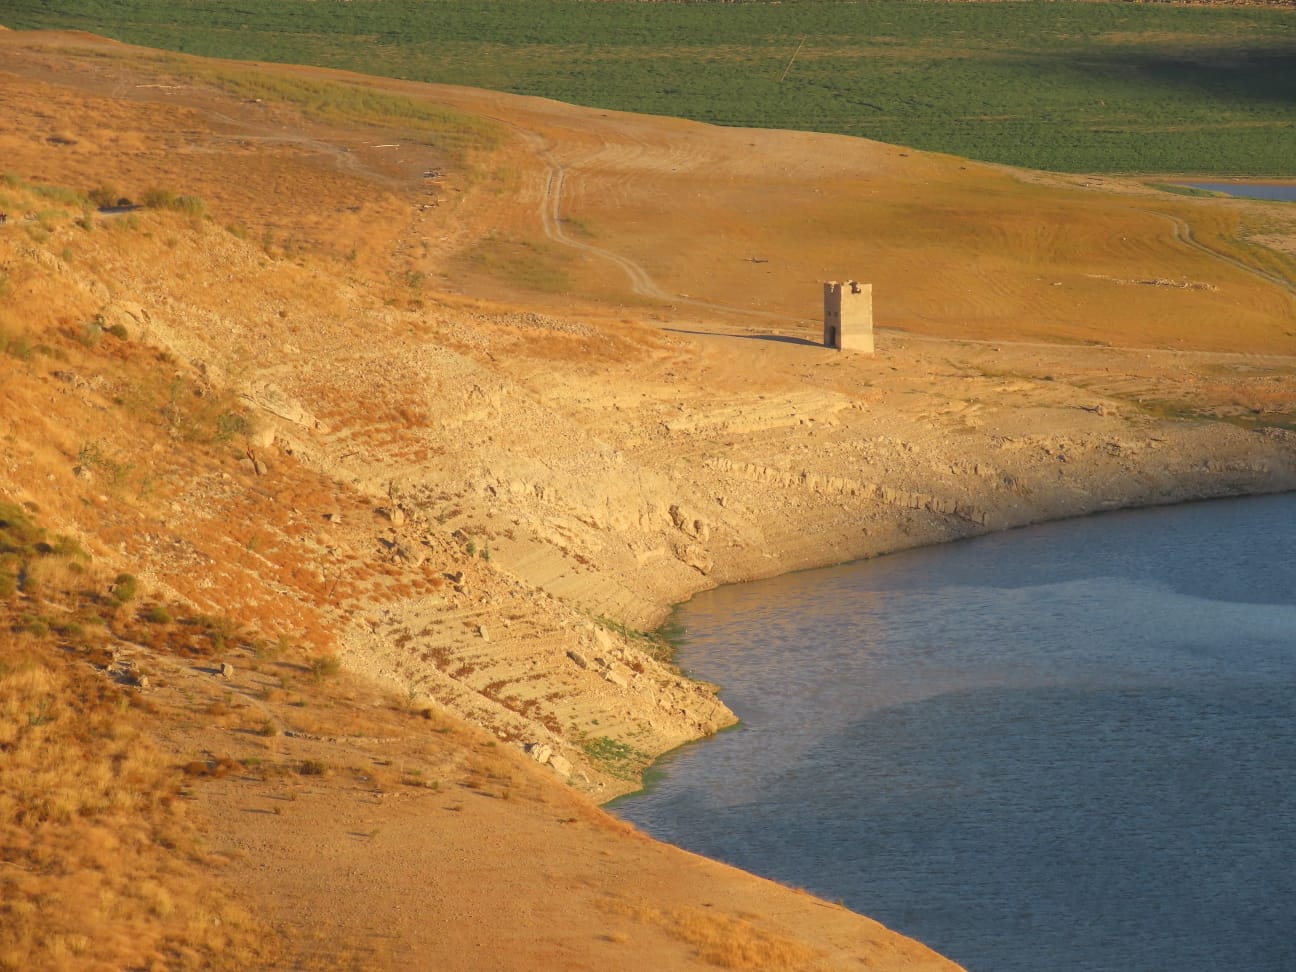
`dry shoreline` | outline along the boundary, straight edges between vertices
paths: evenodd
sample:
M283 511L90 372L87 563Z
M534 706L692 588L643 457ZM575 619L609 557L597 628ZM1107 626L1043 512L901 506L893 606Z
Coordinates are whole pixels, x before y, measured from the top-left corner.
M844 559L801 563L789 570L756 575L700 588L689 592L688 596L663 609L658 625L669 628L679 607L687 603L697 594L731 584L742 584L786 574L844 566L919 548L935 547L981 536L1066 520L1084 518L1114 512L1156 508L1289 493L1296 491L1296 468L1288 470L1284 478L1270 484L1240 491L1232 487L1217 493L1186 489L1182 495L1160 495L1155 498L1131 497L1129 502L1112 506L1109 501L1097 509L1064 512L1060 515L1028 517L987 530L933 538L917 543L874 550ZM607 805L650 789L651 785L646 780L659 760L675 750L671 749L661 753L644 769L640 787L636 790L617 794L602 802ZM705 737L682 741L676 748L705 742ZM740 727L741 721L717 729L716 734ZM1262 460L1269 457L1265 450L1257 450L1256 457ZM724 702L724 686L719 686L717 697ZM1202 462L1209 461L1209 454L1202 454ZM686 637L686 629L680 627L680 634Z

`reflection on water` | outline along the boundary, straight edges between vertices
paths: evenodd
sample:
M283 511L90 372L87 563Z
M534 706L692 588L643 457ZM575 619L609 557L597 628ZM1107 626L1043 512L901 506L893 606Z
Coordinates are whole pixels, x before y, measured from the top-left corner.
M1278 497L1107 516L1038 528L710 593L681 609L689 640L680 661L698 676L719 682L744 727L669 757L650 793L620 802L615 810L658 836L846 903L932 945L976 972L1032 970L1296 969L1296 944L1289 932L1296 896L1296 498Z

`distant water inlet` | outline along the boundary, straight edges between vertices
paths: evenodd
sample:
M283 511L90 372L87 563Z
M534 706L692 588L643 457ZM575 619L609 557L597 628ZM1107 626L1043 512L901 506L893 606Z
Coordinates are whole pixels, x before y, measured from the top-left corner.
M1292 183L1207 182L1199 183L1184 183L1192 188L1238 197L1280 201L1296 201L1296 184Z
M1207 969L1290 972L1296 964L1296 497L1284 496L1114 514L1024 530L711 592L680 610L688 641L679 658L689 672L717 683L744 723L740 728L665 759L647 793L618 802L615 811L663 839L844 903L926 943L976 972L1153 972Z

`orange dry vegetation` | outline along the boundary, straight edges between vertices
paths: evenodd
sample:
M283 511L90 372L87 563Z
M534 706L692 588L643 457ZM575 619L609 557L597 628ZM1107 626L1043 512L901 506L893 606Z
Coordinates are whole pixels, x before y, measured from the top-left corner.
M758 916L717 914L704 908L679 908L663 911L653 908L635 908L620 903L608 905L610 910L621 910L665 930L671 935L697 948L702 958L718 968L759 972L790 972L814 967L822 953L804 943L769 933L751 922Z
M153 740L149 717L124 690L90 674L82 663L62 659L31 636L13 633L0 627L0 848L0 966L7 969L250 968L271 959L266 933L212 876L196 824L180 794L182 776Z

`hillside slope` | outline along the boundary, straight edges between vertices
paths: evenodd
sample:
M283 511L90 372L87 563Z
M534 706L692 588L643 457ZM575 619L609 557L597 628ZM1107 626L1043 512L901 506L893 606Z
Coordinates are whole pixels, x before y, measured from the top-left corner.
M373 82L327 73L186 61L79 36L3 34L0 324L0 495L94 556L101 599L120 571L139 577L148 602L113 608L98 669L158 712L155 736L191 773L226 880L282 930L298 962L450 968L627 967L946 967L939 958L853 914L642 839L589 805L631 790L652 757L734 722L714 688L684 679L650 634L673 603L709 586L1101 509L1287 488L1296 483L1293 297L1285 269L1294 221L1281 207L1184 199L1134 185L1048 179L824 136L720 130L470 91ZM875 357L835 354L814 341L819 279L871 278L885 328ZM39 589L15 573L14 629L45 647L76 648L81 634L29 623Z

